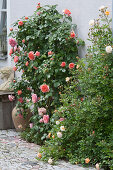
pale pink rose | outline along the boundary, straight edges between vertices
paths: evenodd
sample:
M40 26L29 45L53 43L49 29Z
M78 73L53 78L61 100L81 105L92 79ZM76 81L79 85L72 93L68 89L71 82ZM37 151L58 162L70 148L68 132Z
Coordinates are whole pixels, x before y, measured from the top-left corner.
M38 101L37 96L36 94L32 94L32 102L35 103Z
M58 120L63 121L65 120L65 118L61 118Z
M20 47L17 48L17 46L14 47L14 52L16 52L16 51L20 52Z
M13 47L15 47L17 44L16 40L12 38L9 39L9 44Z
M42 118L38 121L41 123L43 123L44 122Z
M29 124L30 128L33 128L33 123L31 123Z
M49 121L49 115L44 115L43 118L44 123L48 123Z
M46 114L46 109L44 108L38 108L38 112L40 116L43 116L43 114Z
M42 12L37 12L37 15L40 15L41 13Z
M15 97L12 95L8 95L8 99L11 101L14 101Z
M29 103L30 101L30 99L26 99L26 102Z

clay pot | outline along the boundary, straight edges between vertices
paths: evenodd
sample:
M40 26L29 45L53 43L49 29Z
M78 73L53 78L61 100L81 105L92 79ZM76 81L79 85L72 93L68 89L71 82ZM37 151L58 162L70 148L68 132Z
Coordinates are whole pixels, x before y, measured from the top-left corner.
M29 121L32 115L33 114L29 111L31 110L26 110L27 114L28 113L26 117L26 118L21 117L17 114L17 110L15 106L12 112L12 117L13 121L16 131L21 132L25 130L27 128L25 127L29 127L28 126L30 122L31 121Z

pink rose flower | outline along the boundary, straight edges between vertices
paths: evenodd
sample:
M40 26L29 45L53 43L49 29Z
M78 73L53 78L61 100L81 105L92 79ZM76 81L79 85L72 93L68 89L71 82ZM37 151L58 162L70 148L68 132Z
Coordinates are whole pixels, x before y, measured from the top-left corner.
M38 68L34 66L33 67L36 71Z
M40 52L36 51L35 55L38 56L40 56Z
M24 18L27 20L30 18L26 17Z
M33 90L29 87L27 87L27 90L31 91Z
M71 12L67 9L66 9L62 12L65 14L69 16L70 16Z
M43 123L44 122L42 118L38 121L41 123Z
M27 67L29 64L28 60L25 64Z
M14 101L15 97L12 95L8 95L8 99L11 101Z
M14 52L16 52L16 51L20 52L20 47L17 48L17 46L14 47Z
M22 26L24 24L23 21L19 21L18 24L20 26Z
M14 60L15 63L18 62L19 59L17 55L16 57L15 55Z
M75 34L73 30L70 34L70 37L73 38L75 37Z
M13 70L16 71L17 69L16 65L15 67L14 65Z
M23 118L23 116L20 112L19 114L19 117L22 118Z
M22 43L25 43L25 39L24 40L23 38Z
M50 58L51 61L55 60L53 59L55 58Z
M13 47L15 47L17 44L16 40L12 38L9 39L9 44Z
M65 67L66 65L65 61L64 63L63 61L61 64L61 67Z
M33 123L31 123L29 124L30 128L33 128Z
M38 101L37 96L36 94L32 94L32 102L35 103Z
M44 93L51 91L50 90L48 85L44 84L40 86L41 91Z
M48 123L49 121L49 115L44 115L43 118L44 123Z
M50 51L49 50L48 55L53 55L53 53L54 52Z
M65 120L65 118L61 118L58 120L63 121Z
M29 103L30 101L30 99L26 99L26 102Z
M44 108L38 108L38 112L40 116L43 116L43 114L46 114L46 109Z
M28 56L30 60L34 60L35 59L34 52L32 51L30 51L28 55Z
M75 66L75 64L74 63L70 63L69 65L69 69L73 69Z
M42 12L37 12L37 15L40 15L41 13Z
M13 48L11 48L9 53L10 57L12 55L14 51L13 52Z
M13 28L10 28L10 31L13 31Z

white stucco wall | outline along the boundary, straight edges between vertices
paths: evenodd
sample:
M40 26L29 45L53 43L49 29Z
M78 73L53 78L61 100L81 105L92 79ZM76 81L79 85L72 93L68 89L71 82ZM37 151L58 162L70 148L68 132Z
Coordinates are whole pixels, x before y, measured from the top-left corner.
M88 32L89 26L88 24L90 19L93 19L98 17L99 12L98 10L100 6L104 5L109 7L110 12L111 12L112 0L40 0L41 5L48 4L58 4L58 9L61 13L63 9L68 9L71 11L73 20L74 21L72 22L77 24L78 34L78 36L83 39L86 43L86 45L80 52L80 56L83 57L85 56L86 52L86 48L88 44L87 37L88 39ZM38 1L36 0L7 0L8 2L8 33L11 26L11 24L21 17L24 16L28 16L33 14L33 12L36 8ZM9 55L8 58L6 61L1 61L0 59L0 67L2 66L13 65L12 61L11 63L11 58ZM9 49L10 49L9 45L8 48Z

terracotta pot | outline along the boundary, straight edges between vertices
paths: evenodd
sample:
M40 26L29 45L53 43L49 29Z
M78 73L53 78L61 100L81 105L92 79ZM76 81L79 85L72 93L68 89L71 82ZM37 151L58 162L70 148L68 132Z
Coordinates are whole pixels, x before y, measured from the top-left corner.
M16 131L20 132L24 131L29 124L30 122L29 121L32 115L32 112L31 114L30 110L25 111L28 113L26 117L26 118L21 117L17 114L17 110L15 106L12 112L12 117L13 121Z

